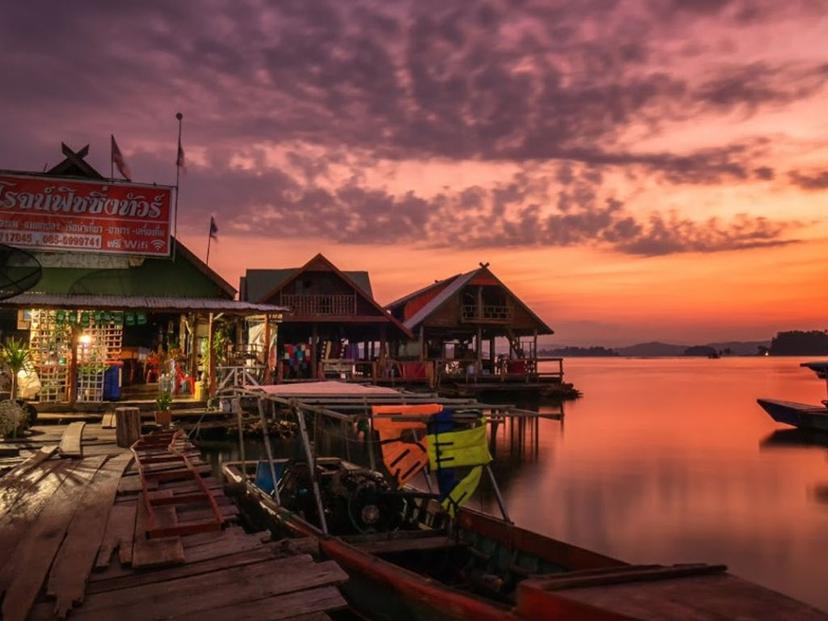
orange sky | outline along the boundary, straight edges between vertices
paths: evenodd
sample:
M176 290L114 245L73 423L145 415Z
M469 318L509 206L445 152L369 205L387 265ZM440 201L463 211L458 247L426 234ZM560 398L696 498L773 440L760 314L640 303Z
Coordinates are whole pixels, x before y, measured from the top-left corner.
M320 251L344 269L369 269L380 303L485 261L556 330L556 343L618 345L650 340L692 343L733 339L769 339L778 329L828 329L828 225L824 216L828 194L828 13L821 2L761 0L633 0L626 2L545 0L469 2L446 0L279 3L199 3L56 6L35 1L10 5L0 25L0 48L6 68L0 105L0 169L38 170L57 161L60 140L76 148L91 144L89 162L109 174L109 133L114 133L137 181L174 182L177 126L174 112L182 111L187 170L181 182L180 237L203 257L211 215L221 231L210 262L234 285L245 267L296 267Z

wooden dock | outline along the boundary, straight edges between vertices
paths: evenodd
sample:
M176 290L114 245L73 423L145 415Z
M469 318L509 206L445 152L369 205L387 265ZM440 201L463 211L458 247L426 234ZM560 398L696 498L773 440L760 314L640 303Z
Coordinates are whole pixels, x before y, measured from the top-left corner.
M312 540L271 541L269 535L247 533L235 523L238 512L195 449L180 435L171 450L152 442L136 453L116 446L114 430L77 423L72 432L63 426L26 440L31 456L0 479L0 590L2 620L67 618L83 621L110 619L257 619L301 619L305 621L329 619L327 612L347 607L337 586L348 578L334 561L314 562ZM59 448L65 432L79 435L81 458L61 457ZM74 436L64 440L64 447L74 448Z

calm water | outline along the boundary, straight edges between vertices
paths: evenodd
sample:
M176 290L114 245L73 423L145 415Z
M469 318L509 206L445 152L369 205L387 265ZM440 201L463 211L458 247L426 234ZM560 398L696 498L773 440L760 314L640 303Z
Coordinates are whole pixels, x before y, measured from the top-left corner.
M690 359L568 359L566 375L584 394L584 398L566 405L565 423L542 419L536 453L528 449L522 457L508 456L509 431L500 435L497 473L513 519L522 526L634 563L710 562L726 564L738 575L828 610L828 438L804 437L775 424L754 402L758 395L814 403L825 398L825 384L799 365L799 358L756 358ZM477 502L493 513L497 508L489 494Z
M828 434L808 436L775 424L754 402L760 396L814 403L826 398L825 384L799 365L799 358L753 358L705 359L567 359L566 375L584 394L583 399L565 404L565 422L541 419L536 447L528 433L525 450L513 450L508 428L498 433L495 469L513 521L522 526L632 563L725 563L735 574L828 610ZM491 491L482 486L471 506L498 513ZM238 458L231 441L213 447L213 457ZM262 450L251 438L247 455L254 458ZM276 448L282 454L290 442Z

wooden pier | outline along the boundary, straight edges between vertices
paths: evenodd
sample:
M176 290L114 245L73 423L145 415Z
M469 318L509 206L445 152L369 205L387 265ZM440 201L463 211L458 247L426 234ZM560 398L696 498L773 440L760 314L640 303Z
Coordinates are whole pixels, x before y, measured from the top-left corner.
M0 479L0 594L3 620L70 618L85 621L112 619L275 619L325 620L328 612L347 607L337 587L348 578L334 561L314 562L312 540L271 541L269 535L247 533L235 523L238 512L196 450L182 435L147 436L131 450L116 446L114 430L78 423L73 427L57 426L24 441L31 456ZM75 441L69 434L77 435L81 457L60 457L60 447L71 448Z

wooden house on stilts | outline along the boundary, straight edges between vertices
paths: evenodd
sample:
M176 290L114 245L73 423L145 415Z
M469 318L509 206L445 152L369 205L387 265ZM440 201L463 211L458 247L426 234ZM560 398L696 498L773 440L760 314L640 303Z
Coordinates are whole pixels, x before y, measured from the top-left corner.
M477 392L502 389L515 390L520 383L538 392L565 393L567 385L562 382L563 375L562 360L558 358L538 358L538 336L553 334L553 330L500 280L482 262L477 269L438 281L386 305L392 315L414 334L414 340L398 343L395 354L399 359L419 362L431 366L435 383L443 387L449 384L458 386L458 392Z
M404 341L413 338L413 334L374 300L368 273L363 271L342 271L321 254L317 254L302 267L282 269L248 269L240 282L240 296L242 301L265 304L276 303L290 310L284 314L280 329L276 377L277 381L329 378L367 380L382 379L388 358L388 343Z

